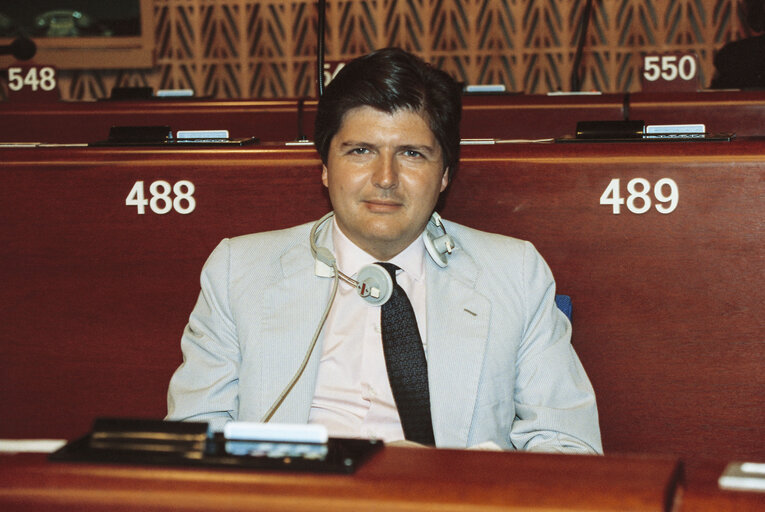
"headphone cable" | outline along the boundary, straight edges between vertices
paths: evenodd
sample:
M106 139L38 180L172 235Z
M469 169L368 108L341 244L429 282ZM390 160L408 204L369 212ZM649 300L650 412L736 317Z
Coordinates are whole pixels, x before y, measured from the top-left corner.
M308 350L300 366L288 384L273 404L265 414L261 420L262 424L268 422L289 393L295 385L304 371L317 342L319 336L322 330L335 299L339 281L338 272L334 263L331 268L334 270L333 285L330 298L326 306L319 324L316 329Z

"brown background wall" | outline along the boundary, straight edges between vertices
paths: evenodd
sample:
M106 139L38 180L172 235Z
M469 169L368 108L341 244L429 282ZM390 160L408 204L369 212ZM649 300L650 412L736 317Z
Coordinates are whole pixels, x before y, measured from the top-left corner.
M469 84L503 83L508 90L529 93L568 90L584 1L568 0L406 0L350 1L327 0L326 60L342 61L377 48L394 45L408 48ZM315 0L153 0L153 14L157 65L151 70L67 71L60 73L62 99L93 99L107 97L113 85L148 85L156 88L192 88L197 95L221 98L260 98L314 96L317 9ZM583 88L610 92L637 91L640 87L641 54L654 51L695 51L700 59L702 85L709 84L713 71L712 59L715 51L725 42L747 36L738 0L595 0L582 63L584 70Z

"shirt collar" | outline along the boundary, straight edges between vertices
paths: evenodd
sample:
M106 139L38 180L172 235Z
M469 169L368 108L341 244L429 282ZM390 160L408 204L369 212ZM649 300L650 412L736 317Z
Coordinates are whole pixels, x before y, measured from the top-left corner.
M356 275L363 266L379 261L357 246L343 233L337 224L337 220L333 217L332 230L332 240L338 267L342 272L348 275ZM399 267L417 282L424 277L424 259L425 247L421 237L417 237L409 246L389 261Z

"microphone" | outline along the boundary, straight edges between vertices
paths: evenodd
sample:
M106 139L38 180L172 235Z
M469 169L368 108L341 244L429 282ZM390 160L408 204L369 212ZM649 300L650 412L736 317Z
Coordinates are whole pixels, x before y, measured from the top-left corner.
M0 55L11 55L18 60L29 60L36 54L37 48L36 44L30 39L24 36L16 38L10 45L0 45Z

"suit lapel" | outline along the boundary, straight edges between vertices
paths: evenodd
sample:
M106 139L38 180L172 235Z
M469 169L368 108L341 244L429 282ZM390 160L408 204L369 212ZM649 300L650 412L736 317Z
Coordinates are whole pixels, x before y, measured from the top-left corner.
M427 345L429 384L434 431L437 444L443 446L466 447L475 405L488 335L491 306L489 300L475 290L478 270L472 258L462 250L452 255L446 268L440 268L428 259L427 274Z
M282 255L280 260L284 279L265 289L263 325L264 332L272 332L282 340L277 343L266 343L263 348L264 352L262 373L265 377L262 382L262 402L265 410L284 388L296 372L310 348L310 344L330 296L333 279L316 277L314 270L314 262L306 234L305 243L300 243ZM318 368L322 350L323 332L313 349L307 366L296 384L275 414L272 421L299 423L307 422L314 393ZM330 229L325 229L319 244L332 250L331 237L326 236Z

